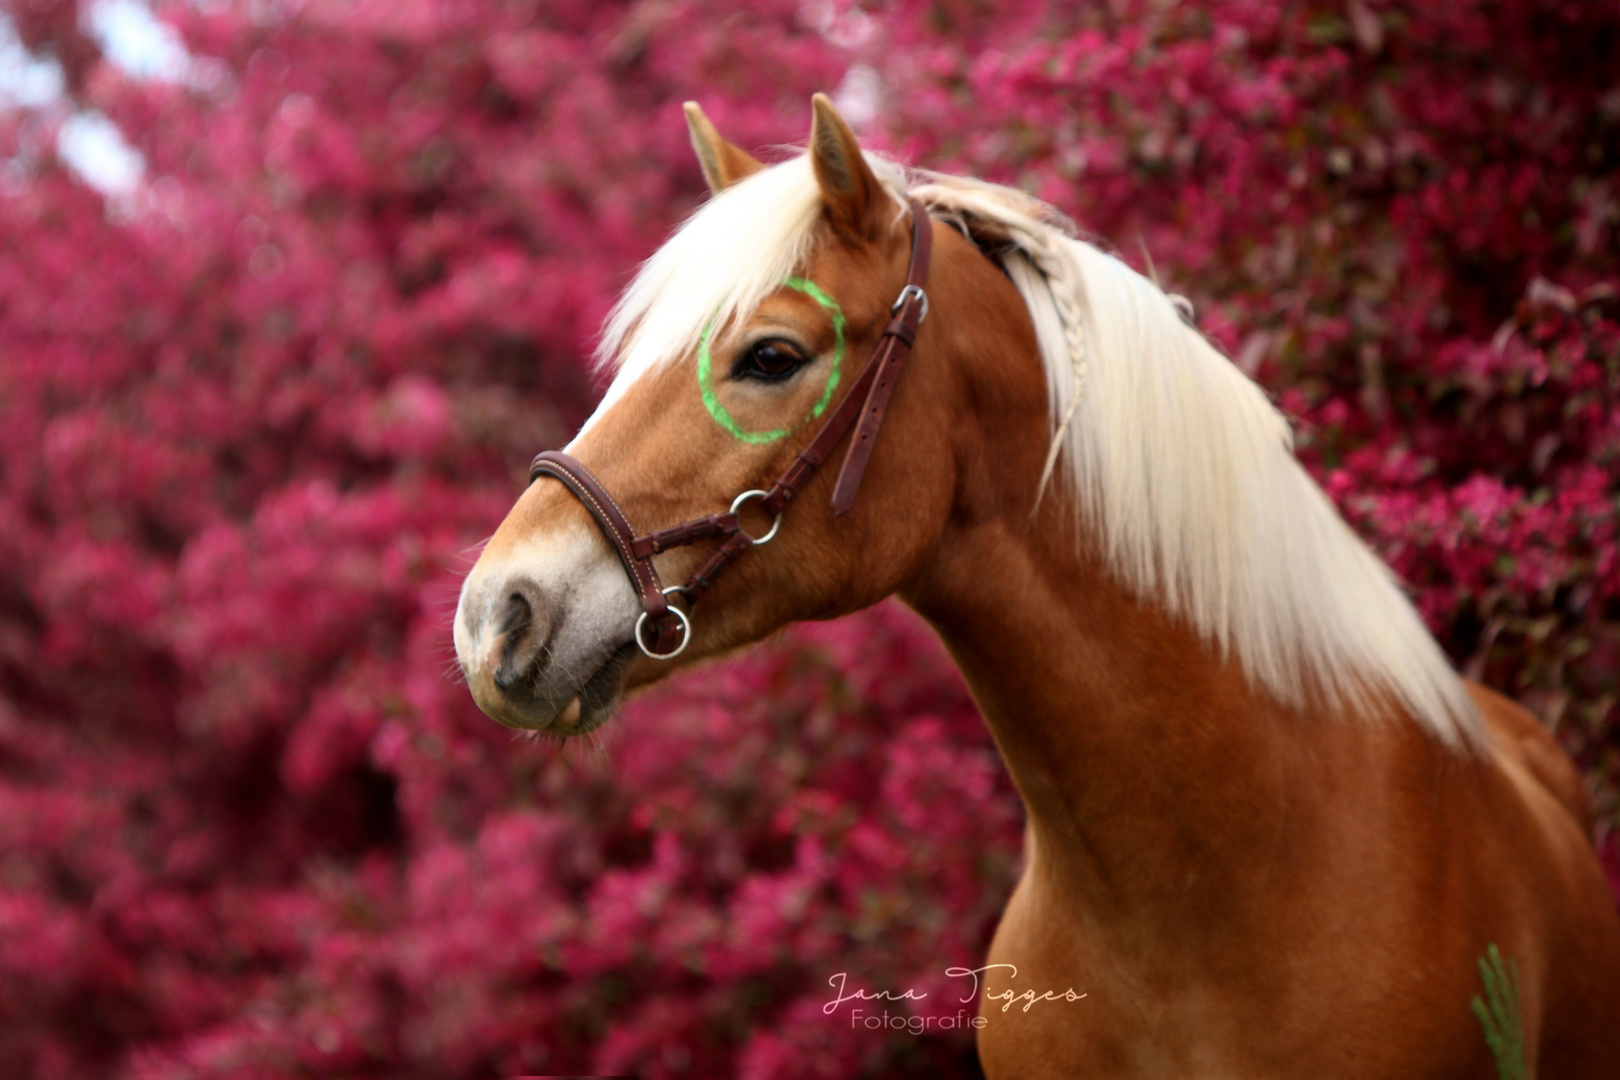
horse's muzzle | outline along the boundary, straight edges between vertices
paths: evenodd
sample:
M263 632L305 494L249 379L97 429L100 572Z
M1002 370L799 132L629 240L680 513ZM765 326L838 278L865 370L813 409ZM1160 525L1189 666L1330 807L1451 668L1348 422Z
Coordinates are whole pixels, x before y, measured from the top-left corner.
M581 530L567 530L539 550L528 544L497 554L487 550L464 584L453 627L458 661L477 705L492 718L508 727L579 735L609 719L620 694L625 670L636 652L629 635L637 608L621 574L595 538Z

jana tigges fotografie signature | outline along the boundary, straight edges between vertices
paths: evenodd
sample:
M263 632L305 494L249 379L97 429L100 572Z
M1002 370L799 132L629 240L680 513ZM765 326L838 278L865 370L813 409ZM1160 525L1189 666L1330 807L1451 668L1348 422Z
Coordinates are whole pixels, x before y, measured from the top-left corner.
M851 989L847 988L847 973L841 972L829 977L829 983L835 990L835 997L823 1005L824 1014L830 1015L843 1004L850 1001L886 1001L919 1000L928 996L927 992L909 988L899 992L884 990L869 991L858 987ZM1077 993L1072 987L1064 991L1046 991L1038 994L1035 990L1018 991L1010 989L1000 993L985 992L984 998L986 1002L1002 1001L1001 1011L1005 1013L1015 1004L1022 1002L1022 1011L1027 1013L1034 1004L1044 1001L1077 1001L1087 997L1086 993ZM993 969L1009 969L1008 979L1017 978L1017 967L1011 964L992 964L975 969L952 967L945 970L946 977L972 979L968 995L958 1000L963 1003L971 1002L979 991L979 975Z

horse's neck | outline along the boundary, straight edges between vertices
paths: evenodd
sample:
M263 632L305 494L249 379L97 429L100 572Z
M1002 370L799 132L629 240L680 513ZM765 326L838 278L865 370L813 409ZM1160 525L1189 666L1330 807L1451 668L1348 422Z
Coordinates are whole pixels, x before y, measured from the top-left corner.
M1011 284L976 257L941 260L929 288L941 315L933 345L961 385L955 467L956 506L924 572L902 594L938 628L971 685L1030 813L1031 867L1096 910L1136 910L1175 919L1177 905L1239 902L1292 859L1303 865L1336 811L1326 803L1329 784L1377 784L1353 773L1394 725L1355 724L1298 715L1251 687L1236 657L1225 659L1155 603L1134 596L1078 544L1060 473L1037 513L1032 506L1048 448L1046 384L1027 311ZM976 316L947 321L945 314L972 310ZM948 256L955 241L946 232L940 249Z
M1148 911L1254 887L1252 868L1275 846L1279 804L1301 809L1300 737L1306 722L1252 690L1235 658L1224 662L1192 632L1129 593L1100 567L1077 556L1071 535L1047 512L1045 528L1022 528L1006 519L955 531L940 544L933 566L906 598L935 624L968 679L1029 812L1035 859L1045 876L1104 909Z

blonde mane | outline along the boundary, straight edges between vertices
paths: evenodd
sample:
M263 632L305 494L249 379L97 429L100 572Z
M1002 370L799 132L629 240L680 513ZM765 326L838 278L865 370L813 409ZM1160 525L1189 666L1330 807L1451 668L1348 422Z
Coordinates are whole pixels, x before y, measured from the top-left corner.
M908 195L996 245L994 253L1028 304L1044 361L1054 435L1043 488L1051 477L1068 487L1086 542L1099 545L1110 569L1127 585L1187 621L1224 656L1235 652L1249 679L1287 704L1380 713L1393 704L1448 746L1478 745L1482 722L1458 677L1385 566L1350 529L1293 456L1288 425L1253 382L1185 322L1170 296L1120 261L1073 236L1067 222L1051 208L1013 189L974 180L907 171L870 153L866 157L900 210ZM709 319L746 315L805 261L820 223L821 196L806 156L799 156L752 175L711 199L645 264L605 325L599 357L620 367L602 409L651 366L690 354Z

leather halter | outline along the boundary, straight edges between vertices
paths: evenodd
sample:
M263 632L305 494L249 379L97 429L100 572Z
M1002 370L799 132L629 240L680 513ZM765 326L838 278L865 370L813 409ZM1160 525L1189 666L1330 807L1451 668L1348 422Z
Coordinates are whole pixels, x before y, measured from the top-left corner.
M584 465L561 450L537 454L531 465L529 483L544 475L559 479L585 506L615 549L644 609L633 629L635 642L652 659L671 659L684 650L692 634L687 614L669 604L669 594L680 593L688 605L694 605L742 552L775 537L784 508L800 492L852 425L856 426L833 492L833 510L840 517L852 508L898 373L914 342L917 329L927 314L928 300L923 288L929 269L932 237L928 213L916 200L908 200L914 226L907 282L891 308L891 318L865 367L814 438L767 490L753 489L736 496L726 514L713 514L638 536L614 498ZM652 561L652 555L718 536L724 541L683 585L664 588ZM750 499L758 499L763 510L775 517L771 528L758 538L742 529L738 511ZM653 639L650 647L643 634L650 626Z

